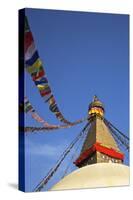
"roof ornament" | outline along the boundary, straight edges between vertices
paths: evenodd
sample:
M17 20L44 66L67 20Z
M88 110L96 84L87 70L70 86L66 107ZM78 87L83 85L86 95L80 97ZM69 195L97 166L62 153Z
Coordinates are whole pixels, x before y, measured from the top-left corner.
M94 102L99 100L97 96L98 95L94 95L93 100Z
M89 116L95 116L96 115L100 117L103 117L104 113L104 106L102 102L98 99L97 95L94 95L93 100L89 105L88 112Z

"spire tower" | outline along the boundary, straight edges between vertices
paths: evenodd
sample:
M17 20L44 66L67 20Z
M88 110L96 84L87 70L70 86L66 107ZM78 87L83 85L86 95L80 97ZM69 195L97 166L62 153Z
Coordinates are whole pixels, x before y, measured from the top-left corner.
M103 103L99 100L97 96L94 96L93 100L90 104L88 110L89 119L91 122L88 132L81 151L80 155L74 163L75 165L79 167L83 167L87 165L98 163L106 163L110 162L115 163L123 163L124 155L120 150L117 143L111 133L109 129L104 122L104 117L105 109Z

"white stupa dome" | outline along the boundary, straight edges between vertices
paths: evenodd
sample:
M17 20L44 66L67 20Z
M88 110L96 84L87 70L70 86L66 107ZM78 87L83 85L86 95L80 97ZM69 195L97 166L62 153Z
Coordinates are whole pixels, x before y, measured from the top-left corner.
M60 190L73 189L92 188L100 187L119 186L124 186L129 185L129 167L125 165L121 164L113 163L98 163L94 164L88 165L87 166L80 168L74 171L70 174L65 177L51 188L51 190Z

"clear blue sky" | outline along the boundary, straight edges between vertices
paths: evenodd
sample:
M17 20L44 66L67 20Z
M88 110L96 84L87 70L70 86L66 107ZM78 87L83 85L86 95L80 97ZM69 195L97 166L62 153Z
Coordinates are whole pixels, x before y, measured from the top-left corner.
M128 50L129 46L129 15L106 14L94 13L75 12L55 11L35 9L26 9L26 13L34 37L35 43L42 61L51 87L60 109L66 118L71 121L74 121L83 117L87 116L87 111L89 103L91 102L94 95L96 94L105 105L106 112L105 117L123 132L128 135L129 131L129 54ZM32 134L26 137L26 164L26 190L31 191L35 187L57 160L61 153L86 124L84 123L68 129L62 130L57 130L52 132ZM44 103L37 89L32 81L30 76L26 72L26 94L32 104L41 116L47 121L52 124L59 124L59 122L49 110L48 105ZM48 188L58 180L67 162L64 162L64 165L60 168L58 173L49 184ZM26 115L26 125L39 126L39 124ZM124 163L129 164L128 155Z

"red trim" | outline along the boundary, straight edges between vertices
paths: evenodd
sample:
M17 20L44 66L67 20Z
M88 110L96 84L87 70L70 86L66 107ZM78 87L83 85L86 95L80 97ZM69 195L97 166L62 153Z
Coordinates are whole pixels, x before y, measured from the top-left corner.
M88 149L82 153L78 159L73 163L78 166L80 164L86 159L93 153L96 151L94 144L93 146Z
M124 159L124 154L119 152L114 149L103 146L97 143L95 145L97 151L98 151L105 154L110 156L114 158L116 158L122 160Z
M79 165L93 153L97 151L107 155L114 158L122 160L124 159L124 154L116 151L117 150L115 150L111 148L106 147L97 142L94 144L92 144L94 145L82 153L78 159L73 163L78 166Z

